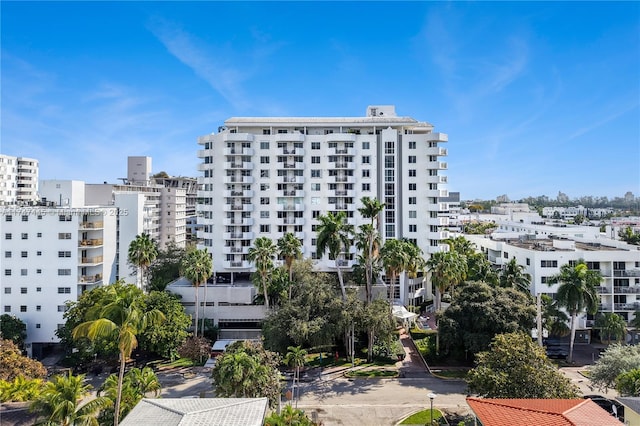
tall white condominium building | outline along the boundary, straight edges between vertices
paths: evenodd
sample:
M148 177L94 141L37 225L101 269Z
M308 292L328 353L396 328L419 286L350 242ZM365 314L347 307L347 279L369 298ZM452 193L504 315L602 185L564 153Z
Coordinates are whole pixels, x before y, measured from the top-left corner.
M30 355L40 357L48 346L59 341L54 331L64 323L65 301L75 301L82 292L97 286L114 282L117 277L117 245L118 207L87 207L84 202L84 183L77 181L42 181L41 186L42 195L49 200L33 206L0 206L0 235L2 313L15 315L27 324L27 349Z
M441 175L448 165L442 160L448 151L440 145L448 140L446 133L434 133L432 124L396 115L394 106L368 106L365 117L231 117L215 133L198 138L200 163L198 218L198 240L213 253L214 269L217 273L250 272L253 267L247 259L248 251L257 237L268 237L275 241L288 232L294 233L303 243L303 256L316 259L319 270L335 271L336 261L318 257L316 253L316 218L328 212L346 211L349 222L356 227L366 222L357 211L362 197L377 198L386 205L381 218L382 239L405 238L415 241L425 254L444 249L440 241L448 237L446 217L439 217L439 212L447 209L439 199L448 196L446 176ZM395 299L406 300L414 290L408 285L396 286ZM354 265L356 250L354 246L339 262L348 268Z
M530 290L532 294L547 294L553 297L558 290L560 284L549 285L549 278L559 273L562 266L583 259L590 269L599 271L604 279L597 289L600 297L599 312L615 312L627 321L631 321L640 309L640 247L628 244L608 238L598 232L598 227L571 226L561 227L507 220L499 222L499 229L490 236L464 235L486 255L491 263L500 267L514 258L532 278ZM594 326L594 315L583 315L579 320L577 327L582 331L576 335L578 340L588 341L590 335L589 329Z
M0 204L35 203L38 199L38 160L30 158L4 155L0 154Z

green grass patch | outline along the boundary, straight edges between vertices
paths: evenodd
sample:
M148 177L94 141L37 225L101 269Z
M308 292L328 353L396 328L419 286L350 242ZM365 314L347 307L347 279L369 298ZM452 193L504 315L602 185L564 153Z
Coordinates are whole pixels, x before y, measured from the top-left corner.
M467 375L468 371L469 370L438 370L433 372L436 375L440 377L450 378L461 379L465 379Z
M427 409L417 412L404 420L399 424L406 425L423 425L428 424L432 418L435 422L444 416L441 411L437 409L433 409L433 417L431 417L431 410Z
M173 368L190 367L198 365L201 365L188 358L180 358L173 361L168 361L157 363L156 366L158 368Z
M398 372L394 370L374 369L370 370L364 370L350 371L345 373L345 377L352 378L360 378L365 377L365 378L388 377L398 377Z
M425 330L416 328L412 328L409 332L411 336L414 340L417 339L422 339L428 337L432 335L437 334L437 332L438 331L429 329L430 330Z
M588 370L579 370L579 374L587 378L590 378L591 374L592 373Z

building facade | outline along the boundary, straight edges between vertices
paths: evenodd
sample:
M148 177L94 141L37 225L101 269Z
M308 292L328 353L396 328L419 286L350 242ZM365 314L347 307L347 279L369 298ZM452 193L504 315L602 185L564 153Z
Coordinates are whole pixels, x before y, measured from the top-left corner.
M38 181L39 165L38 160L30 158L4 155L0 154L0 205L23 203L35 203L38 199Z
M336 270L336 260L318 256L316 250L316 228L318 216L331 212L346 212L349 223L356 227L367 222L357 211L362 197L375 198L386 204L379 223L382 239L406 238L415 242L426 254L446 249L441 240L448 238L448 218L439 213L447 211L447 205L441 199L448 196L445 174L447 150L440 145L448 141L447 134L435 133L431 124L406 117L397 117L394 106L369 106L365 117L237 117L226 120L216 133L200 137L198 156L201 160L198 197L198 242L213 254L214 269L218 274L249 273L253 268L247 258L248 251L257 237L267 237L276 241L289 231L302 241L304 257L315 259L319 270L332 271ZM353 246L337 260L341 267L349 268L354 265L356 250ZM412 290L408 285L400 285L394 297L404 301Z

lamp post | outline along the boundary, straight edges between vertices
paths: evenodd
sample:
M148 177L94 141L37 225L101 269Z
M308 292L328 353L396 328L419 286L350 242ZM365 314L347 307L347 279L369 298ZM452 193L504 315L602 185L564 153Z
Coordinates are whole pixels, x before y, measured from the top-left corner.
M433 402L436 396L437 395L433 393L429 393L428 396L430 400L430 426L433 425Z

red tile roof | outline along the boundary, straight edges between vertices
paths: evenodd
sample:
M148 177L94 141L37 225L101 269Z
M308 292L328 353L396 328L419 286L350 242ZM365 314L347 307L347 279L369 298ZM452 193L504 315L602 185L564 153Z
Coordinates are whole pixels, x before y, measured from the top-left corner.
M484 426L511 426L515 425L548 426L618 426L623 424L589 399L499 399L477 398L467 397L467 403Z

